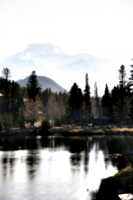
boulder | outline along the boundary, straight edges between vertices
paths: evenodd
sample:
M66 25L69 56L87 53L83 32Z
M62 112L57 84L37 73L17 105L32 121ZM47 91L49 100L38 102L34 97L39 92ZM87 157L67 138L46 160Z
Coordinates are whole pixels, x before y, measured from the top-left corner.
M102 179L102 180L98 191L96 195L96 200L120 200L120 198L118 196L118 190L117 192L118 185L117 181L112 177L108 177L110 178Z

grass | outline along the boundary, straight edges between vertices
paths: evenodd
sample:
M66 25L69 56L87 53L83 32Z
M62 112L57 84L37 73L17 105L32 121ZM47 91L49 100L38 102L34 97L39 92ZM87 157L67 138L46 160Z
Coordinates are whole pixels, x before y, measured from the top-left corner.
M50 132L55 133L62 133L66 132L71 133L91 133L103 135L104 134L120 134L118 135L124 134L128 134L133 135L133 128L124 128L126 127L121 128L115 127L109 129L104 127L97 126L93 127L95 128L85 127L70 125L66 125L66 127L52 127L50 130Z

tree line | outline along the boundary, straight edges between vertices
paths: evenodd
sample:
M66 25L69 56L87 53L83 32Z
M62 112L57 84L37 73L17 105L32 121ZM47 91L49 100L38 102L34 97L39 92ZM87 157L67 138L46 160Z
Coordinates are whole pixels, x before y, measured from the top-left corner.
M98 93L98 89L97 82L94 83L94 96L91 96L89 82L88 73L86 74L85 79L85 87L84 91L81 90L76 83L74 83L70 90L66 107L65 117L66 123L81 125L89 125L90 123L94 126L95 125L101 125L99 126L108 125L116 125L120 127L124 126L125 125L132 126L133 118L133 65L131 65L130 77L128 79L126 73L125 66L121 65L118 71L119 79L119 83L115 86L113 87L111 91L109 91L108 83L107 85L106 83L104 93L102 97L99 97Z
M29 125L32 126L34 125L39 126L42 120L46 119L52 124L58 126L62 124L71 124L80 125L97 124L101 125L110 124L115 124L118 126L128 125L132 125L133 117L133 65L131 65L130 77L127 78L125 67L124 65L121 65L118 72L119 76L119 84L113 87L113 90L109 91L108 84L105 85L105 90L103 96L99 97L98 93L98 89L97 82L95 82L94 87L94 96L91 96L90 90L88 73L86 73L85 78L85 87L83 91L78 87L77 82L73 84L69 92L52 92L50 87L43 91L37 80L37 76L35 71L32 72L27 83L26 87L21 87L17 82L9 80L11 73L8 68L4 68L2 72L3 75L0 79L0 129L4 128L8 129L12 127L20 127L22 128Z
M38 82L36 73L34 70L29 77L28 83L27 83L26 87L21 87L17 82L9 80L11 73L11 72L8 68L4 68L2 72L3 75L0 79L0 130L5 129L9 129L13 127L19 127L23 128L29 124L29 126L35 126L33 125L39 126L41 121L44 119L48 119L51 123L57 125L61 124L61 119L64 115L65 111L65 107L67 102L68 97L68 93L64 92L62 92L56 93L52 92L50 88L47 89L42 91L42 89Z

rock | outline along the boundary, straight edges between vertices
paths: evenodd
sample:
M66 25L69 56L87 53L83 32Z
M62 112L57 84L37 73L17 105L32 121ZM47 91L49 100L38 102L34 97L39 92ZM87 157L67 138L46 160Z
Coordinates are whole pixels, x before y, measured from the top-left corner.
M118 188L121 193L133 193L133 170L129 167L128 166L126 170L126 168L122 170L120 170L117 174L116 173L114 177L117 181L118 183Z
M96 195L96 200L120 200L120 198L118 196L117 185L118 187L117 181L112 177L108 177L110 178L102 179L102 180L98 191Z

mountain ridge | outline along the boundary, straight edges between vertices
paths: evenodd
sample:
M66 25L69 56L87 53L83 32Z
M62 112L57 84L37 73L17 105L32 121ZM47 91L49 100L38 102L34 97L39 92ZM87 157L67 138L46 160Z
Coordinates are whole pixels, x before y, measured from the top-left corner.
M100 58L86 53L83 54L69 55L63 52L58 46L47 43L35 43L28 46L27 48L13 56L11 56L0 62L0 69L7 67L11 70L11 75L13 80L24 79L25 77L30 75L33 70L36 71L37 76L44 76L48 77L52 79L64 88L69 91L75 81L83 91L85 87L85 74L88 73L89 77L89 84L91 88L91 96L94 89L94 84L96 80L97 82L98 88L100 92L99 93L101 96L104 92L106 82L111 90L115 85L119 83L118 76L118 72L120 65L125 64L120 60L116 60L104 58Z
M37 76L37 78L38 82L42 89L43 90L48 89L50 88L52 92L58 92L56 93L61 92L67 92L67 90L65 89L53 80L45 76ZM22 87L26 87L27 83L29 79L29 76L25 77L24 79L20 79L17 81L16 82Z

